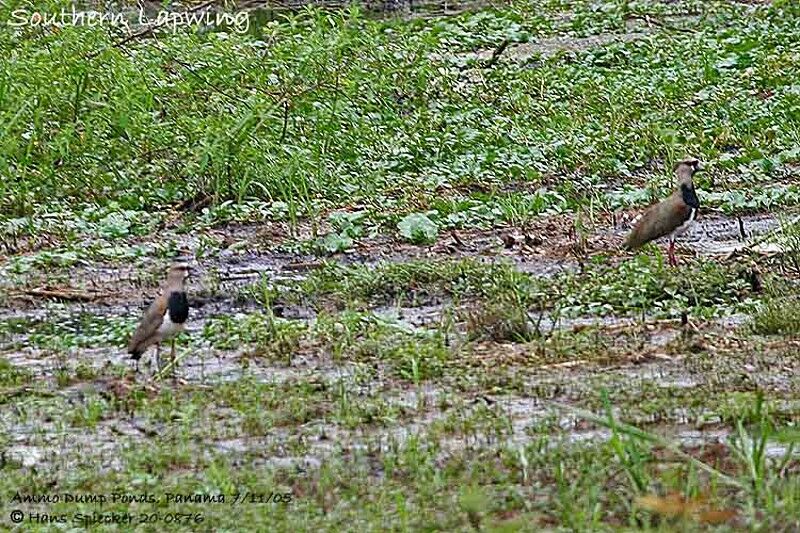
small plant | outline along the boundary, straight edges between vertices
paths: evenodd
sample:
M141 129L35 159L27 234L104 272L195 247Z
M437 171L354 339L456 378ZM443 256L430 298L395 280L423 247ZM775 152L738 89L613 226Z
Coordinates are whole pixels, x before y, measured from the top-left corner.
M364 231L362 223L366 213L362 211L353 213L347 212L340 212L332 214L329 218L334 230L323 237L318 238L316 242L317 248L323 252L332 254L345 251L352 248L355 240L362 236Z
M800 335L800 300L795 296L782 297L772 296L759 304L758 308L752 318L752 328L755 333L766 335L781 335L793 337Z
M776 236L779 241L782 241L783 252L780 257L781 261L783 267L796 273L800 273L800 220L790 221L782 220L781 223L780 231Z
M30 381L33 376L31 372L24 368L21 368L11 364L7 359L0 357L0 385L5 387L21 385ZM0 398L0 404L2 401Z
M606 392L604 390L602 395L607 417L607 426L611 431L611 437L608 444L628 478L631 490L635 493L642 494L648 490L650 483L650 476L647 469L647 464L650 454L650 450L645 441L620 430Z
M749 479L752 490L753 503L758 506L766 488L767 474L766 449L768 442L774 431L772 423L768 416L762 393L757 395L750 417L755 422L752 433L745 428L745 422L742 418L736 421L735 431L731 438L731 448L735 456L744 466L745 476Z
M470 524L475 531L479 531L482 529L483 513L486 506L486 502L490 500L489 496L479 487L472 486L470 487L465 487L461 492L459 496L459 506L466 515Z
M216 347L224 349L235 349L243 346L248 348L250 356L274 358L289 361L297 348L300 340L306 328L304 324L298 321L285 320L274 316L270 310L241 316L223 316L208 322L203 331L202 336L210 341Z
M438 233L438 226L426 214L418 213L414 213L408 215L401 220L397 226L400 233L406 240L416 244L430 244L436 240Z
M88 399L82 407L73 413L72 424L79 427L94 428L104 419L110 410L107 402L98 397L93 397Z
M508 297L502 297L483 302L479 306L466 311L466 327L468 338L472 340L491 340L497 342L525 342L531 340L541 333L537 330L537 323L531 319L527 307L520 302Z
M352 248L354 243L353 238L346 234L335 232L331 232L324 236L317 239L316 244L318 248L325 253L332 254L345 251Z

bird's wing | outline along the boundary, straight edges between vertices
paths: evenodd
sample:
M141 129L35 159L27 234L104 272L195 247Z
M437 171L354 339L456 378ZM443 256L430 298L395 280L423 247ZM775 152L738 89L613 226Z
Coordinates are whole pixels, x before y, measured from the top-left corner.
M128 351L131 353L144 350L152 343L152 339L155 335L163 322L164 317L167 310L167 300L163 294L154 301L144 314L128 345Z
M691 215L692 208L682 201L678 202L671 202L664 208L667 212L663 218L658 228L661 237L669 234L673 232L687 221Z
M681 201L677 201L675 195L649 208L644 214L632 231L625 242L625 246L630 249L636 249L651 241L668 235L687 220L691 212L691 208Z
M651 206L641 215L625 241L625 247L631 250L638 249L651 239L650 235L653 231L653 227L655 222L659 216L659 209L662 204L656 204Z

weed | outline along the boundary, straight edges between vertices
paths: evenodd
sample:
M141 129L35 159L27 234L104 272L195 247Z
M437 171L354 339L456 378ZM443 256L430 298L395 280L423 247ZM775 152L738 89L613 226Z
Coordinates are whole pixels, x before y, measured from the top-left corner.
M271 311L254 313L243 316L223 316L207 322L202 333L203 337L211 341L215 347L223 349L237 349L241 347L247 347L249 354L254 357L264 357L289 362L299 345L299 341L306 327L301 323L276 317Z

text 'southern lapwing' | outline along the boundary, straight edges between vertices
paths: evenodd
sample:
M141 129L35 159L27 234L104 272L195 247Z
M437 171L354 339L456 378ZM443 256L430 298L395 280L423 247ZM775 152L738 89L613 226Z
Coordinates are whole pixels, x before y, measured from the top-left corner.
M166 283L163 291L149 307L144 314L128 345L128 351L136 362L137 372L139 360L144 352L152 345L156 345L156 369L159 364L158 356L161 341L172 340L171 357L173 373L175 369L175 346L174 337L179 333L184 330L188 319L189 307L184 284L189 274L189 267L185 264L174 264L168 271Z
M674 252L674 245L676 237L685 232L696 219L699 208L699 202L693 183L693 175L701 168L698 159L690 158L678 162L675 170L678 180L678 187L670 197L648 208L637 223L624 243L624 247L630 250L635 250L647 243L665 236L669 235L670 243L668 252L670 265L676 266L677 262Z

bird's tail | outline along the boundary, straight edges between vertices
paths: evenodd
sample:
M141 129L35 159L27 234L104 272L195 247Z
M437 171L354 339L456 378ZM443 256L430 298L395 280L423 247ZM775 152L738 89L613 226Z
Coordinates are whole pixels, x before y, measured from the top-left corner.
M626 238L622 246L624 250L633 251L639 249L643 244L642 239L639 238L639 233L637 230L638 228L632 231Z

